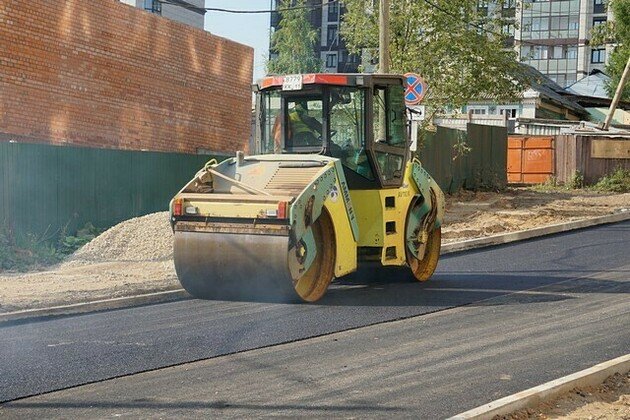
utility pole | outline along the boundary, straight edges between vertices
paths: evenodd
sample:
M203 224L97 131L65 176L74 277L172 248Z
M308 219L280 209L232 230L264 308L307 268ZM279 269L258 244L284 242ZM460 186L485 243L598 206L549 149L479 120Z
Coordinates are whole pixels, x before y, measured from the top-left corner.
M379 64L378 73L384 74L389 73L389 4L389 0L380 0L379 11Z
M627 81L630 76L630 57L629 57L623 72L622 76L618 85L613 99L610 106L606 119L601 128L606 131L608 130L618 104L621 98L623 90Z

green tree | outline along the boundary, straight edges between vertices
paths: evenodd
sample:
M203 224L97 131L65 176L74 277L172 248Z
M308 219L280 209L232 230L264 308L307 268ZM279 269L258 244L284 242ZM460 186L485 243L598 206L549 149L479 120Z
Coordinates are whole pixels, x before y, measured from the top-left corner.
M523 91L522 82L518 75L522 74L515 50L506 46L507 35L501 35L504 28L510 25L515 26L513 13L503 11L503 0L497 1L496 13L487 14L487 9L480 9L478 0L398 0L390 2L390 57L391 73L417 72L426 80L429 87L429 95L427 101L432 107L437 109L448 106L459 107L472 100L482 98L513 99ZM378 57L378 0L344 0L347 12L344 16L341 33L352 53L368 52L371 57Z
M614 46L606 66L606 72L611 77L611 81L606 87L608 93L612 98L618 85L625 66L630 56L630 0L609 0L608 7L612 10L613 20L593 28L591 44L594 46L600 46L606 44L614 44ZM630 84L626 84L623 91L622 100L630 101Z
M305 0L283 0L278 3L278 8L281 9L278 29L272 34L271 43L271 51L278 55L267 62L267 74L288 74L317 72L322 70L322 61L315 54L315 44L318 39L318 32L312 26L308 20L309 8L304 8Z

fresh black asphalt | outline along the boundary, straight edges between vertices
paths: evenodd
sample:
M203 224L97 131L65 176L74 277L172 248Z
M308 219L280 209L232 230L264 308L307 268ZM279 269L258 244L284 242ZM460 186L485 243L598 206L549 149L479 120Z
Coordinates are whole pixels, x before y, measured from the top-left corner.
M433 279L424 285L413 282L406 270L366 270L334 287L324 299L316 304L288 305L281 304L190 300L6 326L0 327L0 402L114 377L302 339L428 313L470 304L516 291L551 285L569 279L587 279L597 273L618 269L629 263L630 221L498 247L444 256ZM611 340L610 354L627 352L629 343L627 335ZM554 293L540 293L539 298L548 302L563 298ZM620 293L630 293L626 286Z

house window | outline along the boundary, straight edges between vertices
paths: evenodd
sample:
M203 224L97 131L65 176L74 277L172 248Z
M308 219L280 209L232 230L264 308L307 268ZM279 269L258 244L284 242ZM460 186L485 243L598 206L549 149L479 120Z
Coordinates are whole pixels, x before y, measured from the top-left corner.
M507 118L512 119L517 117L517 108L504 108L499 110L500 115L507 115Z
M330 54L326 54L326 67L329 68L336 68L337 66L337 56L336 54L332 54L328 53Z
M162 9L162 4L160 0L144 0L144 7L143 7L146 11L160 15L161 15Z
M606 50L604 49L593 49L591 52L591 63L597 64L600 63L604 63L606 58Z
M487 113L487 109L484 107L469 107L468 109L471 114L476 115L486 115Z
M593 27L597 27L606 23L607 22L607 18L605 17L597 17L593 18Z
M328 25L327 38L327 45L332 45L336 43L337 42L338 34L338 29L336 25L330 25L329 27Z

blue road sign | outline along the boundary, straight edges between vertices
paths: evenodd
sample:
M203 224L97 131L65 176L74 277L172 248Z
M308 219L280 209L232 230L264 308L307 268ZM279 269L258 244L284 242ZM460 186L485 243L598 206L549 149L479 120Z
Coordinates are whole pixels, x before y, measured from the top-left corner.
M422 78L418 75L414 73L408 73L404 75L407 79L407 88L405 92L405 101L408 106L416 105L421 102L425 95L427 90L426 84Z

